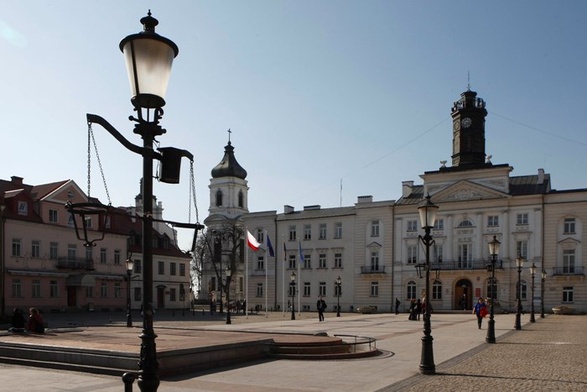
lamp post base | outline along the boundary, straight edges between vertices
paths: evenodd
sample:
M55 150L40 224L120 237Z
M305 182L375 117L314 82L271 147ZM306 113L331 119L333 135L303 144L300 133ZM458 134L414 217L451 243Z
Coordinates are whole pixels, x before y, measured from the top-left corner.
M433 337L429 335L422 336L422 343L421 362L419 366L420 374L431 375L435 374L435 368L433 350Z
M486 342L489 343L496 343L495 330L495 320L491 319L488 322L488 328L486 338Z

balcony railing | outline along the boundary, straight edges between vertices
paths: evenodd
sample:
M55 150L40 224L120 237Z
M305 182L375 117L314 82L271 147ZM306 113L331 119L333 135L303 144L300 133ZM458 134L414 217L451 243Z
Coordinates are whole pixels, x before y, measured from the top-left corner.
M573 267L556 267L552 268L552 275L584 275L584 270L582 266L575 266Z
M361 266L361 274L370 274L385 273L385 266Z
M480 260L469 260L465 261L461 260L453 260L433 261L430 264L430 268L433 270L487 270L490 265L491 267L491 260ZM503 260L497 260L495 265L497 269L503 269Z
M63 269L86 270L94 270L94 264L93 260L90 260L78 258L70 258L65 257L57 259L57 268Z

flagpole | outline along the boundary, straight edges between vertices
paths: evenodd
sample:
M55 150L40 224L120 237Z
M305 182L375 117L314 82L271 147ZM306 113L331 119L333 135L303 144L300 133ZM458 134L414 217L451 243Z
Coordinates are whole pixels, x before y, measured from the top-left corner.
M285 269L286 265L287 255L285 244L285 237L286 236L282 235L284 258L284 262L282 268L282 309L283 317L285 317L285 288Z
M266 255L267 255L266 259L265 268L265 315L266 319L268 317L267 308L268 303L267 299L268 285L268 276L267 276L269 260L270 253L268 243L269 245L269 238L268 240L267 230L265 229L266 250Z

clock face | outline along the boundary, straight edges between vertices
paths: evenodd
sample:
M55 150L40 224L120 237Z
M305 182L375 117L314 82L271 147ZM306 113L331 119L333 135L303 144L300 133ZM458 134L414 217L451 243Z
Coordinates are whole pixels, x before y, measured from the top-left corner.
M472 122L473 121L469 118L467 117L462 120L462 124L463 128L469 128L471 126Z

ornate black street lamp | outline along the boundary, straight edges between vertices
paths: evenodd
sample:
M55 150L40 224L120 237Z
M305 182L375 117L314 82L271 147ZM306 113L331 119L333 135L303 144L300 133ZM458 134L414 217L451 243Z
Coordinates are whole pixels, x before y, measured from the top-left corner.
M517 306L514 329L518 330L522 330L521 323L521 310L522 306L521 301L521 274L522 268L525 260L520 254L516 259L516 263L518 275L517 288Z
M530 268L531 278L531 309L530 322L535 322L535 315L534 300L535 280L535 276L537 268L534 262Z
M545 318L544 300L545 290L545 279L547 275L547 272L543 269L541 273L541 311L540 318Z
M425 263L426 276L424 305L425 305L424 321L422 342L421 361L419 367L420 373L430 375L435 373L435 368L433 350L433 338L431 334L430 307L430 281L430 248L434 243L430 230L434 227L438 207L430 201L430 195L428 195L422 204L418 208L420 218L421 226L425 231L425 236L418 236L424 245L426 250L425 254L426 258Z
M230 284L231 272L230 264L226 269L226 286L225 284L226 292L226 299L227 303L226 308L227 311L226 324L231 324L230 302L230 294L229 296L230 290Z
M500 242L496 238L496 236L493 236L493 240L488 243L490 256L491 256L491 270L490 293L490 318L488 322L488 328L486 338L486 343L496 343L495 331L494 308L494 303L497 296L495 292L496 285L495 278L495 269L497 258L500 248Z
M127 316L126 314L127 322L127 327L132 327L131 304L131 278L133 270L134 264L134 262L131 257L128 257L126 261L127 283Z
M291 303L291 320L295 320L295 302L296 282L296 276L295 272L292 272L290 276L290 293L292 298Z
M336 280L337 290L337 312L336 316L339 317L340 317L340 305L341 287L342 281L340 276L338 276Z

